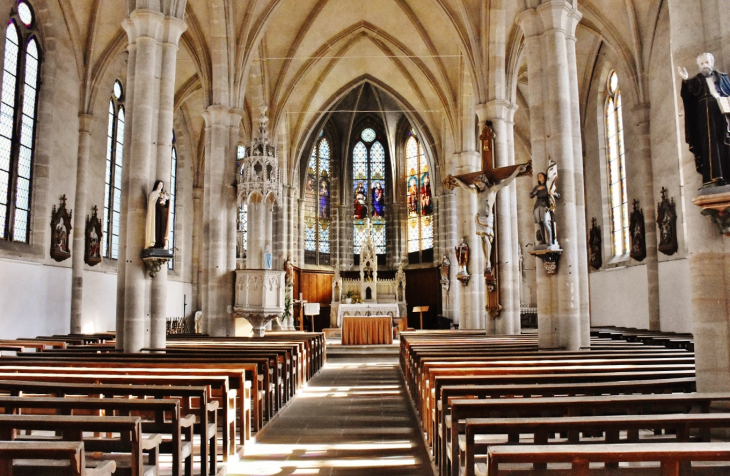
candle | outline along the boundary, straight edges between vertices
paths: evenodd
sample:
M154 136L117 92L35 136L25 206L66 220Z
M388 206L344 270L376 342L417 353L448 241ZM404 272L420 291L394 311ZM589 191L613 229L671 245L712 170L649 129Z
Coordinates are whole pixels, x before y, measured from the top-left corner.
M303 294L301 291L299 294L299 300L301 301L303 298Z

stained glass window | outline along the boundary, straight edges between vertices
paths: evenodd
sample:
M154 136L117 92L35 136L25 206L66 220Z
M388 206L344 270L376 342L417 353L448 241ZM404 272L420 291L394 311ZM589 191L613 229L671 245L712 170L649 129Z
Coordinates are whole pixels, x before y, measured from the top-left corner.
M413 253L433 248L433 209L430 179L430 170L421 143L411 131L406 142L406 197L408 213L407 235L408 239L408 252Z
M248 210L247 205L239 206L239 210L237 228L238 232L242 234L242 249L237 250L237 256L242 258L246 256L247 248L247 236L248 214ZM238 145L236 151L237 168L240 170L239 174L243 175L244 168L243 166L243 162L246 156L246 148L242 145Z
M171 154L171 166L170 189L170 223L171 225L169 246L170 250L174 250L175 242L175 216L176 206L177 162L177 154L175 140L175 135L173 130ZM169 261L168 262L168 269L174 269L174 259Z
M375 245L377 254L386 254L386 234L385 225L386 221L385 196L386 189L385 172L385 150L382 144L376 140L377 136L373 129L365 128L360 135L361 139L353 148L353 182L354 204L353 215L354 225L353 236L354 254L358 256L367 237L367 219L371 218L373 229L372 239Z
M33 29L35 22L33 10L27 2L21 0L18 4L18 13L12 16L6 29L2 82L0 96L0 239L11 239L17 242L29 242L29 233L34 147L41 54Z
M305 263L309 264L330 265L331 200L331 151L329 142L321 132L313 150L307 168L307 173L305 187L305 212L304 216L305 240Z
M125 113L123 104L124 94L121 83L117 80L114 85L112 96L109 103L109 114L106 163L105 202L103 226L103 234L105 238L102 244L102 252L104 257L118 260L119 234L119 227L121 208L121 196L124 141Z
M608 80L608 96L606 100L606 108L605 112L606 122L607 153L609 186L609 201L611 212L612 246L614 256L621 256L629 252L629 222L624 142L622 112L622 101L618 77L615 71L611 71Z

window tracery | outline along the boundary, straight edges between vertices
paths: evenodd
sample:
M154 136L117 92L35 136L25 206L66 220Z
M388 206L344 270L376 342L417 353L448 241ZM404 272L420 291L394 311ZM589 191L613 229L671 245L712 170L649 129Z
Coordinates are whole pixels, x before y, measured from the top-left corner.
M307 167L307 173L304 193L305 197L305 263L309 264L330 265L331 202L331 152L330 143L321 131L313 151Z
M411 131L406 142L406 195L408 214L407 232L408 246L408 253L414 253L433 248L433 208L429 166L421 143Z
M124 98L124 92L121 82L117 80L114 84L112 96L109 102L109 111L106 165L105 200L103 226L103 238L102 255L107 258L118 259L119 237L119 228L121 208L121 198L125 119Z
M382 255L386 254L386 223L385 194L386 190L385 173L385 147L377 140L377 135L372 128L365 128L360 135L360 139L353 148L353 176L354 206L353 215L354 225L353 236L354 254L359 255L368 233L367 219L372 221L372 238L377 254Z
M608 175L609 197L613 255L617 257L629 253L629 219L626 176L625 153L622 112L622 101L618 75L614 70L609 74L607 86L607 94L605 110L607 163L608 163Z

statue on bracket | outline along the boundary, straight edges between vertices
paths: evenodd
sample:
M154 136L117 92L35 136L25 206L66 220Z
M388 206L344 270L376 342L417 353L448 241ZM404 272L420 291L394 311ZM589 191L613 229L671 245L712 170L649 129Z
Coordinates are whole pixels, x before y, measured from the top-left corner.
M440 282L444 290L448 291L450 286L450 282L449 278L450 272L450 267L451 263L446 254L444 254L440 266Z
M98 210L95 205L92 209L92 214L90 218L87 214L86 220L85 239L85 247L84 262L90 266L94 266L102 261L101 252L101 240L103 235L101 222L98 218L97 214Z
M683 80L681 91L685 112L685 136L690 150L695 156L696 171L703 175L703 183L705 187L721 186L730 183L730 80L726 74L714 70L714 57L710 52L700 54L697 58L699 73L691 78L684 67L678 67L679 74Z
M592 225L589 234L589 240L588 244L589 250L589 265L597 270L601 268L602 264L602 242L601 227L596 224L596 218L592 218Z
M72 217L72 211L66 210L66 195L60 196L60 205L58 208L54 205L52 209L52 215L50 224L51 228L51 243L50 254L53 259L59 262L63 261L71 256L70 244L72 227L71 223Z
M639 209L639 201L635 199L633 202L633 211L630 216L629 230L630 232L630 257L638 261L641 261L646 258L645 227L643 209Z
M533 211L534 221L539 227L536 233L536 237L538 244L535 249L546 249L559 248L556 235L555 216L556 204L555 200L561 196L556 190L557 170L557 163L549 159L549 164L546 173L541 172L537 174L537 179L538 183L533 189L529 196L536 199Z
M661 200L658 204L657 209L657 223L659 227L659 239L658 250L667 255L671 255L678 251L678 246L676 224L677 217L674 199L669 200L666 196L667 190L662 186L661 193Z
M470 276L467 269L468 264L469 260L469 254L470 252L469 247L466 241L466 237L462 237L460 244L455 247L455 251L458 268L456 277L462 284L464 287L468 284Z
M170 199L170 194L164 190L164 186L163 181L157 180L148 198L148 205L146 225L145 244L145 249L151 248L168 250L169 244L170 220L171 216Z

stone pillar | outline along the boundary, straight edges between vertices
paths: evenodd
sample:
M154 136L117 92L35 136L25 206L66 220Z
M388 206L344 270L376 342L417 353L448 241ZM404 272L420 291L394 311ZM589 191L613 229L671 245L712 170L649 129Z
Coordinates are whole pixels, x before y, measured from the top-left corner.
M698 392L730 392L730 263L730 238L722 236L708 218L701 215L698 207L689 201L685 205L685 217L688 233L686 238L689 257L697 381ZM671 21L671 44L673 65L685 67L691 76L697 74L696 57L703 52L711 52L715 55L716 69L720 71L727 70L730 65L730 28L728 8L723 0L669 0L668 4ZM676 78L675 89L676 99L680 113L677 122L680 138L681 163L684 180L683 185L690 201L702 184L701 176L695 170L694 157L686 144L682 101L680 95L680 79Z
M79 135L75 205L76 213L74 220L72 267L71 316L70 333L81 333L83 324L83 289L84 267L86 214L89 213L87 199L87 176L89 165L91 134L91 128L94 116L90 114L79 114Z
M164 21L164 30L161 48L161 72L159 82L160 87L157 132L157 158L154 178L164 181L164 189L171 193L170 185L171 169L171 158L173 131L173 118L176 66L179 39L186 28L185 22L176 18L166 17ZM164 264L151 283L150 330L150 348L166 348L167 287L168 266Z
M457 230L456 203L456 196L455 192L444 189L443 193L438 198L438 237L442 254L447 256L451 264L449 274L449 289L446 294L446 299L443 303L443 313L445 317L450 317L455 325L460 325L462 316L459 299L462 294L458 288L462 287L461 283L456 279L456 274L458 267L455 256L454 249L459 241ZM440 260L442 256L435 257Z
M229 227L235 228L235 221L230 220L234 213L230 208L237 210L235 189L233 183L235 175L235 160L231 150L230 127L236 127L240 121L240 112L221 106L209 106L203 114L206 122L206 166L204 199L205 245L208 260L204 263L207 295L203 313L207 323L208 334L219 336L233 335L233 317L229 312L233 302L235 259L235 247L229 246L230 234Z
M631 161L638 165L634 170L638 171L634 178L634 187L629 184L630 194L638 198L644 211L645 229L646 257L644 261L647 268L648 303L649 309L649 324L651 330L660 331L660 316L657 236L656 213L656 203L658 199L654 193L650 127L650 104L644 103L634 107L631 112L634 119L634 129L632 134Z
M298 250L298 257L299 267L302 268L305 262L304 257L304 235L305 231L304 222L304 200L300 198L297 200L298 206L298 234L298 244L297 242Z
M558 163L558 189L561 195L556 214L559 242L563 250L557 275L547 279L538 277L539 346L544 347L558 347L574 350L582 345L580 258L578 253L585 253L585 249L578 250L578 234L585 234L585 227L578 229L578 216L579 206L576 190L576 171L574 155L573 112L567 40L569 23L580 15L571 4L563 0L546 0L535 9L527 9L518 16L518 21L526 37L525 45L528 56L528 70L531 92L531 125L535 172L546 170L548 156Z
M520 248L517 205L517 180L509 186L511 201L510 215L511 217L513 273L512 280L512 302L515 307L515 315L512 325L511 334L520 334L521 330L521 316L520 312L521 298L521 283L522 285L520 270ZM515 164L514 121L514 116L519 106L513 103L508 103L507 108L506 122L507 140L508 164ZM530 183L526 178L521 180Z
M128 83L127 108L126 122L130 134L125 136L125 163L122 190L123 199L121 208L122 222L120 228L120 253L118 264L120 271L117 281L118 293L118 320L119 325L119 307L122 306L122 328L117 327L117 334L124 334L123 346L125 352L137 352L148 344L146 337L149 331L150 311L147 298L147 276L144 263L140 256L145 244L147 200L153 181L157 152L155 147L158 118L158 104L160 69L160 46L164 31L164 14L148 10L136 10L122 23L129 39L128 77L133 76L132 85Z
M248 244L247 269L263 269L263 255L265 248L266 236L265 209L266 205L264 204L260 195L256 194L249 198L248 207Z

